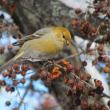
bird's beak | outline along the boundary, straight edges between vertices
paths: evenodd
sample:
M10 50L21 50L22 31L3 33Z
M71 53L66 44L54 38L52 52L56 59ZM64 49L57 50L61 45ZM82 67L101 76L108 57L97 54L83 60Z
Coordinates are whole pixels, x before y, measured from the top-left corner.
M73 47L75 45L72 39L70 42L70 43Z

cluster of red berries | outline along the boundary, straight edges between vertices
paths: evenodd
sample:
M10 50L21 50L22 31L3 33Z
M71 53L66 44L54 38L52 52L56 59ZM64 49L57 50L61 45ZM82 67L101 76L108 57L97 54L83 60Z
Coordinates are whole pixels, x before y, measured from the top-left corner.
M4 54L5 52L5 47L0 47L0 54ZM12 45L8 45L7 48L9 52L12 50L13 46Z
M95 55L96 53L95 54L96 50L98 54L98 58L97 56L92 62L93 65L97 65L99 63L97 62L101 62L106 65L102 68L102 69L104 73L110 73L110 62L109 55L109 51L106 50L105 52L105 45L102 43L101 43L94 49L90 49L90 47L92 43L88 43L87 45L86 52L87 50L87 54L91 55Z
M108 7L109 7L109 1L107 0L94 0L94 3L93 1L95 11L94 11L93 15L98 16L100 13L105 14L106 14L107 17L110 18L110 11Z
M96 110L91 108L93 108L93 106L97 108L98 108L96 104L96 106L94 106L96 100L97 102L97 98L95 100L95 97L101 97L103 95L103 91L104 89L101 81L96 79L94 80L95 86L95 88L90 84L91 76L89 73L87 73L80 69L75 68L74 65L72 65L69 61L65 60L64 60L60 62L56 65L55 64L50 66L50 67L46 68L48 67L43 67L43 69L39 69L41 70L37 73L39 73L39 77L45 82L45 84L49 83L50 85L53 81L55 84L55 81L63 81L63 85L64 83L68 88L65 92L65 93L67 96L71 96L74 100L75 106L80 106L81 110L89 110L87 109ZM100 104L100 107L103 107L99 110L108 110L107 107L102 104ZM94 99L94 103L91 103L89 102L91 95ZM83 67L87 65L87 62L85 61L83 61L82 64Z
M7 71L2 73L3 79L4 80L0 80L0 86L5 86L6 91L8 92L9 91L14 92L15 91L15 87L17 87L17 85L21 83L21 84L25 84L26 80L25 77L27 73L28 69L29 71L30 69L29 65L25 64L20 64L22 65L18 64L13 64L13 65L7 68ZM21 75L23 77L20 79L18 79L18 75ZM7 81L9 78L11 83L9 84L8 85Z
M98 35L97 30L97 28L92 25L89 21L83 20L82 21L77 18L74 18L71 23L74 29L80 33L81 35L82 36L87 38L87 37L92 39L96 37Z
M106 106L102 104L97 100L93 103L92 109L93 107L93 110L109 110Z
M74 67L72 66L74 65L70 64L71 63L65 60L64 60L62 61L57 65L53 65L47 69L40 69L39 76L42 77L47 77L47 78L52 80L57 79L61 77L63 77L64 74L63 73L64 71L69 73L70 72L72 71Z
M18 26L14 23L8 24L4 23L4 19L5 17L2 13L0 17L0 19L2 15L2 18L0 22L0 31L1 33L7 31L7 29L9 34L5 37L7 37L6 40L7 38L10 42L10 37L12 36L14 39L19 39L23 36L21 32L19 30ZM5 54L8 50L8 54L10 52L12 54L11 52L16 52L13 50L14 46L12 44L8 43L6 45L2 45L1 43L0 50L0 54ZM0 35L1 39L5 39L1 36ZM7 58L10 56L6 56ZM11 35L11 36L10 36L10 35Z
M75 12L78 16L71 21L71 23L73 27L74 31L76 31L77 34L86 39L93 40L98 37L99 34L103 35L105 36L101 39L96 41L101 42L109 42L110 44L109 33L110 33L109 26L109 20L107 19L105 19L107 17L110 18L110 16L109 1L107 0L94 0L93 5L93 7L89 6L92 8L94 8L94 12L93 13L89 12L89 9L87 13L84 13L82 11L80 8L76 9L75 8ZM102 20L100 20L98 19L100 14L101 14L101 13L105 15L105 16L106 17L102 19L101 17ZM96 24L98 25L95 25L94 20L99 21ZM87 14L88 17L86 19L86 14ZM93 23L91 22L92 20L93 22Z
M9 1L11 0L1 0L0 3L0 4L6 8L6 10L7 8L11 15L12 14L14 13L16 9L16 5L14 0Z

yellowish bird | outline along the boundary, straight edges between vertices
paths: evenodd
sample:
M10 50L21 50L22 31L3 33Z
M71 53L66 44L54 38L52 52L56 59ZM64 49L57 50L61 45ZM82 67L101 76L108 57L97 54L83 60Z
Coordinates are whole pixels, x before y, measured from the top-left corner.
M46 27L48 28L43 28L30 35L27 36L21 39L13 45L22 45L16 56L7 62L7 63L0 67L0 71L1 71L7 67L8 66L14 63L15 63L16 60L25 59L25 60L29 60L33 62L34 61L41 61L45 60L50 59L56 54L60 52L64 47L70 44L72 44L71 34L70 33L68 29L64 27Z

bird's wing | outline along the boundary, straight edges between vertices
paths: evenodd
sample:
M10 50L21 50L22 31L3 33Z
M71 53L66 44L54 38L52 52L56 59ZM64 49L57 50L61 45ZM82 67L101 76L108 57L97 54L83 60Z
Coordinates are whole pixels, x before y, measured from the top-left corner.
M24 43L25 42L29 40L36 39L34 38L38 39L42 36L38 35L35 35L31 34L33 35L29 35L22 38L18 40L18 41L13 43L12 45L15 46L22 46Z
M24 53L21 58L24 59L32 61L41 61L47 59L51 59L57 52L58 51L59 51L57 46L52 42L53 39L47 35L44 36L49 38L47 39L46 39L43 37L39 39L35 39L25 42L21 48L20 49L18 53L18 54L24 52Z
M16 46L22 46L24 43L25 42L29 40L36 39L38 39L42 37L45 37L45 34L47 34L51 32L52 32L52 27L47 27L49 28L44 28L40 29L32 34L24 37L20 39L16 42L11 45Z

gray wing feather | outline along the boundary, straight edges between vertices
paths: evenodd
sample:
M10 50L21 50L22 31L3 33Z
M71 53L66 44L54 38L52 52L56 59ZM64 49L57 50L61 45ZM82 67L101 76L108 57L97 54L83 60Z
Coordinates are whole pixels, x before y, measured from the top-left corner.
M20 39L16 42L11 45L16 46L22 46L24 43L25 42L29 40L36 39L38 39L45 36L43 35L46 34L52 31L52 27L47 27L49 28L44 28L40 29L34 33L30 35L24 37Z

